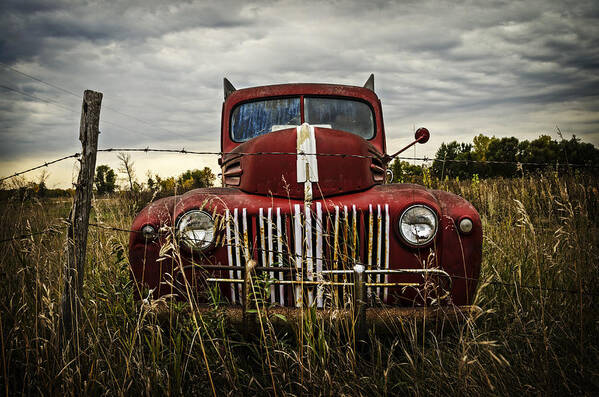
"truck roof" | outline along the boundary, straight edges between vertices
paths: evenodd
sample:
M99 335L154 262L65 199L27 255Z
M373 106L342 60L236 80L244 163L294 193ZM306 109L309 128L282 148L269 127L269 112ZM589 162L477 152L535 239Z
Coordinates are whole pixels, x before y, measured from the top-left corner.
M314 95L341 96L359 98L376 103L378 102L378 97L375 92L368 88L355 86L321 83L290 83L282 84L261 86L239 89L235 90L226 98L225 102L232 102L236 103L251 99L263 97L293 95Z

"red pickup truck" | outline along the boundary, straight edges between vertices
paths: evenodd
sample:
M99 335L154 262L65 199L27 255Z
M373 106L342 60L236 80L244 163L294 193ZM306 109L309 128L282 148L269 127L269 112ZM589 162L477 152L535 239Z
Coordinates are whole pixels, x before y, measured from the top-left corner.
M237 307L249 304L250 285L261 279L263 292L260 299L266 306L294 308L311 306L318 309L345 308L359 297L361 305L372 308L418 308L434 304L453 307L472 305L481 263L482 229L479 214L469 202L449 192L427 189L420 185L387 183L387 168L394 155L387 154L381 103L374 90L374 79L372 75L364 87L326 84L286 84L237 89L225 78L221 128L221 149L222 187L203 188L152 202L133 221L129 254L131 269L140 291L148 287L154 297L172 294L206 303L209 291L218 290L222 299ZM422 128L417 131L414 143L427 141L430 133Z

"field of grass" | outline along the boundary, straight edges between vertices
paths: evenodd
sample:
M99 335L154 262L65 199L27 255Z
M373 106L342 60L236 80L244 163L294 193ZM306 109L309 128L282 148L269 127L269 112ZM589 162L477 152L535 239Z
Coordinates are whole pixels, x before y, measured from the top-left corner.
M392 335L369 335L368 347L355 348L342 326L324 325L306 313L305 320L291 332L273 329L265 318L261 333L248 337L227 326L218 308L207 314L194 313L179 302L168 303L168 315L156 315L156 302L136 302L127 263L128 233L90 227L82 313L73 345L62 346L59 334L63 266L65 262L65 229L0 244L0 390L3 394L88 395L155 395L174 394L197 395L400 395L599 395L599 180L596 176L580 174L561 176L550 174L507 180L463 181L424 181L428 186L452 191L471 201L482 215L484 230L483 265L476 301L483 311L479 317L456 326L428 324L411 321L392 323ZM52 227L69 212L69 202L33 200L0 202L0 240ZM134 205L121 198L94 201L94 221L128 229L134 214Z

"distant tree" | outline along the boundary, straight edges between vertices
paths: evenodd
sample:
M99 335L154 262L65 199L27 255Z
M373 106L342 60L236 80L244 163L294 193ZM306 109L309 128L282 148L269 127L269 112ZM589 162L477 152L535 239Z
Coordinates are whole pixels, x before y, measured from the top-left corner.
M578 137L574 136L569 140L561 140L558 145L558 152L560 156L560 160L562 164L574 163L592 165L599 165L599 149L589 143L582 143Z
M158 175L154 175L148 174L147 185L149 189L155 191L159 197L183 193L193 189L213 186L216 176L209 167L205 167L201 169L188 170L182 173L177 177L172 177L162 178Z
M486 161L490 161L505 162L507 163L492 163L488 165L489 173L485 176L490 176L494 177L498 176L507 177L511 177L515 176L518 169L517 165L519 150L519 143L518 139L514 137L498 139L494 137L489 143Z
M139 186L135 181L135 177L134 164L129 153L119 152L117 157L121 162L121 166L118 171L125 174L130 187L130 191L136 191Z
M217 178L209 167L205 167L201 170L197 169L192 170L188 170L181 174L178 178L177 182L183 189L185 191L197 188L208 187L213 186L214 180Z
M100 195L108 193L113 193L115 189L116 185L116 175L114 171L109 166L105 165L101 165L96 168L96 173L94 182L98 193Z
M176 189L177 185L176 179L172 176L167 178L160 178L157 174L156 177L156 182L158 187L159 185L160 190L163 194L167 194L169 195L174 194Z
M436 154L431 171L433 176L442 179L446 176L450 178L458 178L462 179L470 177L472 173L472 169L473 163L469 162L474 160L472 149L472 144L458 143L456 140L448 144L442 143Z
M156 182L152 177L151 171L148 170L146 175L147 177L147 185L148 189L152 191L154 190L156 186Z
M473 154L475 159L479 161L485 161L487 158L488 148L490 143L492 139L497 139L494 137L490 137L480 134L473 138L473 148L474 146Z
M43 197L47 195L48 191L47 187L46 182L49 176L49 173L44 169L40 175L38 181L35 188L36 192L39 197Z
M419 182L422 177L423 173L423 168L421 165L417 165L411 164L405 161L401 161L397 158L390 164L390 168L393 173L393 179L392 183L410 183Z

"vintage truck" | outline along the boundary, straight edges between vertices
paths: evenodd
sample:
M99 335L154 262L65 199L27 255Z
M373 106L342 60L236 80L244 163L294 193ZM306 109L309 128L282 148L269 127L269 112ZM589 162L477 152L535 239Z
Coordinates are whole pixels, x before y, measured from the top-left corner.
M237 89L224 78L224 102L222 108L220 165L222 169L222 187L203 188L152 202L133 220L129 256L132 274L141 292L145 287L156 298L167 294L204 303L213 298L207 293L217 291L230 306L246 310L257 296L269 310L313 307L322 311L360 306L360 310L384 308L408 315L430 305L467 309L472 306L481 263L482 229L479 214L469 202L449 192L427 189L420 185L387 183L387 166L397 154L387 155L381 103L374 90L374 78L372 74L363 87L325 84L286 84ZM429 140L429 132L421 127L410 145Z

